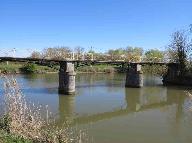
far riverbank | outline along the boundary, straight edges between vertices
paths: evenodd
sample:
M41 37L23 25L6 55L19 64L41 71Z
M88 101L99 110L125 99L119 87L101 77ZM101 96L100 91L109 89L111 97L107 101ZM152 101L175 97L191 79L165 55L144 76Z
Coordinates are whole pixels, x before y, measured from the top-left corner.
M28 63L10 62L4 62L0 63L0 73L11 74L24 74L33 73L37 74L54 73L58 73L59 71L60 66L57 64L51 64L53 63L47 64L42 64ZM75 65L75 69L76 73L126 73L127 69L127 66L122 67L122 65L101 64L93 65L89 65L82 64L78 65ZM143 73L158 75L162 75L166 72L166 68L165 66L161 66L155 65L157 66L143 66L142 69Z

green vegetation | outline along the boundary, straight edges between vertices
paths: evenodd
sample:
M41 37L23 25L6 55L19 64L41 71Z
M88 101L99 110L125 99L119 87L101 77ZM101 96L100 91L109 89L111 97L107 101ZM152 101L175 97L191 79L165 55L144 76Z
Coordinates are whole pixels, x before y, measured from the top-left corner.
M0 143L33 143L31 140L25 139L19 136L12 134L6 132L2 130L0 130Z
M37 69L36 65L32 63L28 63L21 68L19 69L24 73L35 73L35 72Z
M179 63L179 76L185 76L189 71L187 70L187 66L190 65L189 62L191 55L192 48L192 44L190 40L189 41L189 36L187 35L185 31L177 31L173 33L172 38L171 44L169 46L169 51L171 60L175 62Z
M160 51L157 49L152 49L145 52L145 61L154 62L162 62L164 59L164 52Z
M42 65L30 63L15 63L9 62L9 63L7 66L5 63L1 63L0 66L0 71L3 73L23 73L27 74L38 73L46 73L55 72L59 72L59 65L51 65L53 64L46 65ZM96 73L107 73L118 72L122 72L126 70L127 69L122 69L121 65L109 65L105 64L95 65L88 65L82 64L78 66L76 64L75 68L76 66L76 72Z
M114 66L102 64L103 65L86 65L78 67L76 69L77 72L85 72L90 73L88 72L95 73L101 72L104 73L112 73L116 71L115 68L116 67L117 69L117 66Z
M175 73L171 72L167 72L163 77L163 81L165 85L170 84L187 85L191 86L192 84L192 74L191 69L192 69L191 65L192 61L192 43L190 35L187 31L181 30L182 31L177 31L172 34L172 37L170 45L168 47L168 55L170 59L170 61L178 63L177 64L174 68Z
M42 57L40 58L55 59L63 59L90 60L111 61L117 61L122 60L120 61L135 62L145 61L154 62L159 62L164 61L165 57L164 51L162 51L155 49L151 49L145 52L144 51L141 47L133 47L129 46L125 48L122 48L110 49L105 53L99 53L95 51L94 50L92 46L91 49L87 54L82 47L77 47L73 52L73 54L69 47L56 47L44 49L42 52L38 52L34 51L31 56L33 58L37 58ZM81 65L76 67L76 72L90 72L94 73L101 72L107 73L114 72L124 72L126 71L126 67L125 65L122 69L121 65L112 65L103 64L99 65ZM149 70L148 68L150 68L147 66L142 68L144 73L150 72L149 73L153 72L154 74L158 74L157 73L162 75L164 71L164 67L158 66L152 66L153 70Z
M58 72L59 67L58 66L46 65L42 65L31 63L22 63L12 62L8 62L8 64L6 63L0 63L0 73L12 73L10 74L17 73L28 73L26 74L31 73L29 74L34 73L45 73L54 72Z
M3 73L8 73L12 74L17 73L31 74L36 73L44 73L59 72L59 65L44 65L44 66L36 64L30 63L23 64L19 63L11 63L8 65L2 64L1 62L0 67L0 71ZM127 68L127 66L122 67L122 65L111 65L105 64L91 65L80 64L79 66L75 65L75 71L81 73L112 73L116 72L121 73L126 72ZM149 73L161 75L166 71L166 67L165 66L153 65L144 65L146 66L142 66L142 69L143 73Z
M3 73L19 73L20 71L21 66L22 68L22 64L18 63L9 62L7 63L0 63L0 72Z

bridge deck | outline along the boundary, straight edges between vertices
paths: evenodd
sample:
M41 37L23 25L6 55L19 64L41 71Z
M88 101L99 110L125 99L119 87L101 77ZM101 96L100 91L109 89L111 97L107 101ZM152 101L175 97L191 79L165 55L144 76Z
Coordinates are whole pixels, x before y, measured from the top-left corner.
M27 61L34 62L55 62L59 63L62 62L68 62L77 63L77 62L81 63L85 63L90 62L88 63L103 64L101 63L106 64L133 64L148 65L163 65L172 64L176 64L176 63L160 62L132 62L120 60L116 61L106 61L90 60L74 60L68 59L70 60L65 59L63 60L51 59L47 59L31 58L26 58L10 57L0 57L0 62L8 61L21 62L29 62Z

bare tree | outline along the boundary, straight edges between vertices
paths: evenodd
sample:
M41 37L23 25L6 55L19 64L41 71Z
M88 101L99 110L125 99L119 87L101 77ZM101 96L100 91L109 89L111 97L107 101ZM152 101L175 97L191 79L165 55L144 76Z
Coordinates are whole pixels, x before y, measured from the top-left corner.
M77 59L82 59L83 57L84 48L79 46L75 48L75 54L77 55Z
M47 48L43 50L43 54L42 54L44 58L53 59L61 60L62 59L66 59L70 57L71 50L69 49L71 48L65 47L54 47L52 48Z
M42 58L41 53L36 51L33 51L31 55L31 58L40 58L38 59Z

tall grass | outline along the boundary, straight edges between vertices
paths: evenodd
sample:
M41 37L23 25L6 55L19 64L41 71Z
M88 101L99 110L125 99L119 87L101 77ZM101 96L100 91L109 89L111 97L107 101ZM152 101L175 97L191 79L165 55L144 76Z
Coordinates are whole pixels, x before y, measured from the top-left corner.
M58 127L52 123L54 121L49 118L49 112L47 106L46 109L46 118L42 117L42 107L40 106L35 106L34 104L30 105L27 102L24 95L22 93L17 82L14 78L9 78L5 76L3 77L4 81L4 115L0 120L0 129L4 131L7 134L12 135L28 140L33 143L82 143L83 139L85 142L85 134L81 132L77 132L70 128L66 122L62 127Z

